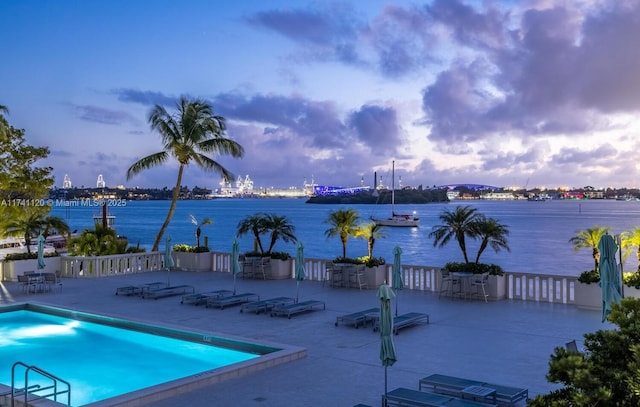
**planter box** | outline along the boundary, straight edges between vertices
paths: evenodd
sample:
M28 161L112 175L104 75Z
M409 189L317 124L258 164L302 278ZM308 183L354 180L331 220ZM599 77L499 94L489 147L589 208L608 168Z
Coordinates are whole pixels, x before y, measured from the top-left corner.
M576 281L574 288L574 297L575 295L574 303L580 308L596 310L602 309L602 296L600 286L596 283L587 284ZM625 294L627 290L625 286Z
M294 274L294 259L280 260L282 259L270 259L270 271L267 273L266 278L276 280L285 279L289 279L293 278Z
M187 271L211 271L213 266L212 253L208 252L201 253L179 252L173 251L172 255L174 259L175 268Z
M368 289L376 289L385 282L386 276L386 265L381 265L374 267L365 267L365 280L367 284Z
M6 261L1 261L0 266L2 269L2 281L17 281L17 275L23 275L25 271L30 271L50 273L56 273L60 268L60 257L56 256L57 257L45 257L46 268L39 270L37 267L37 259Z
M505 276L501 276L489 275L487 289L488 289L489 299L494 300L499 300L507 298L507 280Z

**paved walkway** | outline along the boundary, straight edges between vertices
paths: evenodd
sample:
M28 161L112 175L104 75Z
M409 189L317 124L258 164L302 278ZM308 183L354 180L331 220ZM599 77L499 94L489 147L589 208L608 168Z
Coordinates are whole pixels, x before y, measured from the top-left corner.
M347 326L333 326L337 316L379 305L375 290L332 288L317 282L305 281L300 284L300 300L317 299L327 302L327 310L297 315L291 319L239 312L239 306L221 310L180 304L180 296L154 300L113 295L117 287L167 279L166 271L93 279L65 279L62 293L22 294L15 283L2 283L0 303L29 302L46 304L162 325L194 329L304 347L309 350L306 358L261 371L155 403L153 407L195 406L351 406L362 403L379 406L384 387L384 370L379 359L379 337L370 327L357 329ZM388 388L405 387L418 389L418 379L432 373L439 373L529 389L530 396L547 392L555 387L545 379L552 349L576 338L580 345L584 333L611 328L610 324L601 324L599 312L580 310L576 306L503 300L489 303L441 298L435 294L405 291L398 292L399 312L426 312L432 323L404 329L394 338L399 360L388 371ZM233 288L233 278L228 273L175 271L170 274L171 284L193 284L197 291ZM262 299L281 296L296 296L295 280L261 281L237 279L237 290L259 293Z

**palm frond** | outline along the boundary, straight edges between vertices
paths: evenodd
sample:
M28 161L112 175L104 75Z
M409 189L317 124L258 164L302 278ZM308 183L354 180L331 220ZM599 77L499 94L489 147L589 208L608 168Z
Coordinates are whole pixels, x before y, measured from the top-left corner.
M150 155L139 160L132 165L127 171L126 177L128 181L130 179L134 176L144 170L158 166L162 164L167 160L169 156L167 152L161 151Z

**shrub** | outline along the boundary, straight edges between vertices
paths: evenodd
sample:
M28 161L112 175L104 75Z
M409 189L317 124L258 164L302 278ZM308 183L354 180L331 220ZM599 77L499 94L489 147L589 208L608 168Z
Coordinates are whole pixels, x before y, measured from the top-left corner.
M26 253L11 253L6 255L4 261L26 260L31 259L37 259L37 252L33 253L28 253L24 252ZM45 252L44 257L56 257L60 255L57 253L46 253Z
M200 253L208 252L211 250L206 246L193 246L185 244L177 244L173 246L173 251L179 252L183 252Z
M638 272L630 272L628 273L623 273L623 279L626 286L633 287L637 289L640 289L640 273Z
M449 262L442 268L449 272L470 272L474 274L482 274L487 273L490 275L495 275L500 276L504 275L503 269L498 265L493 264L475 263L453 262Z
M600 275L598 271L596 270L586 270L579 275L577 280L582 283L589 284L594 283L598 283L600 280Z
M291 256L289 253L285 252L271 252L269 255L271 259L287 260L291 258Z
M362 256L364 257L356 258L342 257L338 257L333 260L333 263L360 264L364 264L368 267L374 267L386 264L386 260L382 257L376 257Z

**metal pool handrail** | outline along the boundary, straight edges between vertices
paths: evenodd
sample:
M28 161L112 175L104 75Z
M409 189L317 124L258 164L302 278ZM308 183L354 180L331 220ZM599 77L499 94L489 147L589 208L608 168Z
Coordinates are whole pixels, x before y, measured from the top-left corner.
M53 396L55 401L59 401L57 399L58 395L67 394L67 406L71 405L70 397L71 393L71 388L70 383L34 365L28 365L19 361L12 364L11 387L11 403L12 407L15 407L15 397L21 395L19 394L24 393L24 405L28 407L28 397L30 394L36 397L36 399L47 398ZM35 372L51 380L52 380L52 385L44 387L37 385L29 387L29 372ZM24 388L20 389L15 389L15 370L17 366L21 366L25 368ZM58 382L65 384L67 389L58 391ZM53 389L53 392L46 394L41 394L41 392L50 390Z

